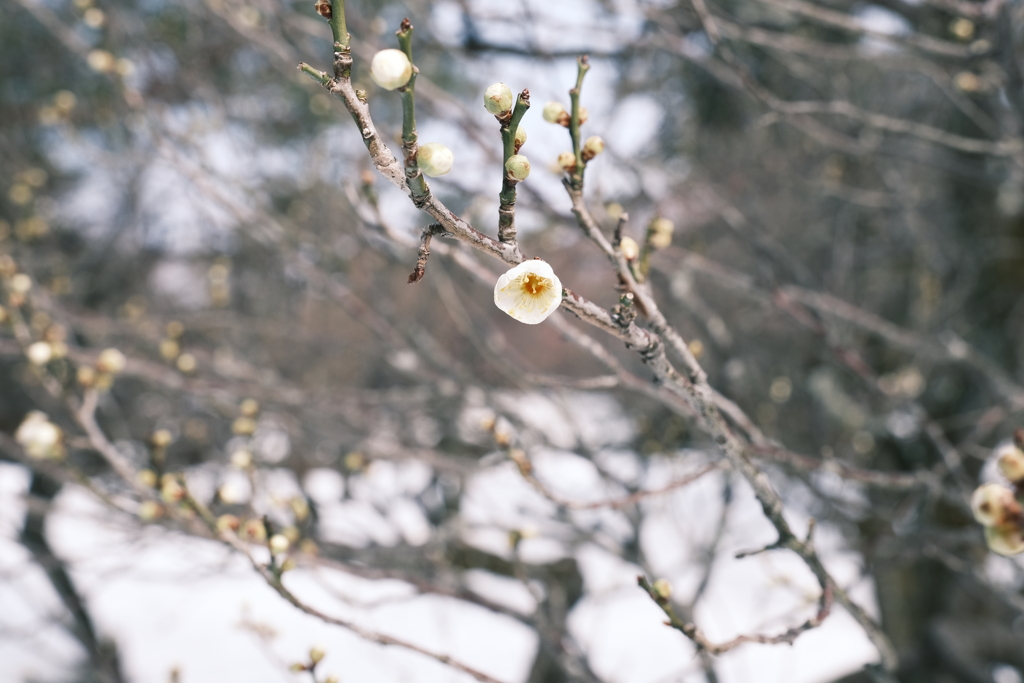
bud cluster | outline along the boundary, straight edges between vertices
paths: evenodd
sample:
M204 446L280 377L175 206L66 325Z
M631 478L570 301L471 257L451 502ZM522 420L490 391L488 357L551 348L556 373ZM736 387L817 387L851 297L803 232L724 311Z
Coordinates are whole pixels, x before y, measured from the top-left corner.
M1006 556L1016 555L1024 552L1024 510L1019 499L1024 490L1024 453L1018 445L1008 444L996 450L997 469L1013 484L1013 489L1003 484L995 483L984 484L975 490L971 500L971 508L976 521L984 526L986 543L993 552Z

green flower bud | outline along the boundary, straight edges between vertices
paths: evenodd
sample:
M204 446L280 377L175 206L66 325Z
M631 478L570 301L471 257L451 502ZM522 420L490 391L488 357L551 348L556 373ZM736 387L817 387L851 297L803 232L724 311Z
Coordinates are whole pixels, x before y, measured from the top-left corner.
M513 108L513 94L509 87L505 84L500 82L491 85L485 90L484 97L484 105L486 110L490 113L496 116L502 116L508 113Z
M568 118L568 114L564 106L560 102L552 101L546 104L543 110L543 116L544 120L550 123L557 123L561 124L563 117Z
M417 155L417 165L424 175L435 177L444 175L450 172L454 159L452 151L441 143L431 142L420 146Z
M530 172L530 164L528 159L523 155L516 154L512 156L506 161L505 166L506 171L509 177L516 181L522 181L526 179Z
M371 62L370 73L371 79L378 85L387 90L394 90L408 84L413 72L413 66L409 59L403 51L396 49L385 49L376 53Z

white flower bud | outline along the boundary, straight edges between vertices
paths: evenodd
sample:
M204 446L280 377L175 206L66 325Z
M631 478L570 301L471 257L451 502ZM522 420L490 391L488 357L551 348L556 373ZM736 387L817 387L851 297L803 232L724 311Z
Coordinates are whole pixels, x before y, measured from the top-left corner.
M412 76L413 70L412 63L403 51L396 49L385 49L376 53L371 62L370 75L374 83L387 90L394 90L407 84Z
M579 109L579 125L585 124L589 117L589 113L587 108L580 106Z
M514 138L514 142L516 150L522 147L525 143L527 139L527 134L525 130L521 127L517 127L517 129Z
M660 578L655 581L652 587L657 595L662 599L667 600L671 597L672 591L672 586L666 579Z
M557 163L562 170L568 172L572 172L576 167L576 157L571 151L564 151L558 155Z
M276 554L279 554L287 552L290 546L290 542L287 537L281 534L274 534L269 540L269 545L272 552Z
M14 437L16 442L21 445L29 457L41 459L46 458L59 458L63 456L64 452L62 444L63 434L61 429L49 421L48 417L40 411L32 411L25 418L16 431Z
M491 85L485 90L484 97L484 105L486 110L490 113L496 116L501 116L507 114L513 108L513 93L507 85L499 82Z
M1015 524L1011 526L995 527L985 527L985 539L988 546L993 552L1005 556L1010 556L1017 555L1024 552L1024 535L1021 528Z
M1024 453L1016 446L1012 444L1007 444L997 450L997 466L1001 473L1010 481L1016 483L1024 481Z
M420 146L417 155L417 165L423 174L432 177L442 176L450 172L454 161L453 152L448 148L440 143L432 142Z
M630 237L626 236L621 239L619 247L624 257L628 260L633 260L637 259L640 253L640 249L638 243Z
M980 486L972 495L971 506L975 519L984 526L998 526L1021 516L1021 506L1016 500L1012 491L1004 485L991 483Z
M319 663L324 657L326 653L324 646L314 646L309 652L310 661L314 664Z
M122 352L115 348L108 348L101 352L98 358L96 365L97 370L111 374L117 374L123 371L126 366L126 358Z
M522 263L509 270L498 279L494 289L494 300L496 306L518 321L528 324L537 324L543 321L557 309L562 300L562 284L549 264L539 259L534 259Z
M662 217L660 217L653 220L648 227L647 241L654 249L663 249L668 247L671 243L674 230L674 225L672 221Z
M505 166L506 171L509 177L517 181L523 181L529 176L530 170L530 164L528 159L523 155L516 154L512 156L506 161Z
M562 118L568 114L564 106L560 102L552 101L546 104L543 110L543 116L544 120L550 123L561 123Z
M582 151L586 159L592 158L603 152L605 148L605 144L602 138L598 136L590 136L585 140Z
M49 362L53 357L53 350L50 344L46 342L41 341L31 344L26 350L26 356L31 363L38 366L42 366Z

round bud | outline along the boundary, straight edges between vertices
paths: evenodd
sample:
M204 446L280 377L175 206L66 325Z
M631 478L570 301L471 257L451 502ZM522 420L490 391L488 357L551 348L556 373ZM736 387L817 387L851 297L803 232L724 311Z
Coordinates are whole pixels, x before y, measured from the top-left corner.
M589 117L589 113L586 107L581 106L579 109L579 125L585 124Z
M111 374L117 374L123 371L126 365L126 358L122 352L115 348L108 348L101 352L98 358L96 365L97 370Z
M605 148L605 144L602 138L598 136L590 136L585 140L582 152L583 151L585 158L591 158L603 152Z
M1000 472L1008 479L1012 482L1016 483L1024 481L1024 451L1012 444L1008 444L997 450L997 466Z
M420 146L417 155L417 164L422 173L430 177L442 176L450 172L454 161L453 152L448 148L440 143L432 142Z
M635 240L627 236L621 239L619 247L623 255L626 259L631 261L638 258L640 251L639 246Z
M550 123L560 123L563 116L567 115L565 107L560 102L552 101L546 104L543 110L543 116L544 120Z
M527 134L522 127L518 127L515 134L514 139L514 144L517 151L524 145L527 139Z
M139 519L145 522L154 521L163 515L163 507L155 501L149 500L141 502L138 511Z
M324 646L314 646L309 652L310 661L314 664L319 663L324 657L326 653Z
M283 534L274 534L269 540L270 549L274 554L279 554L287 552L290 546L290 541Z
M63 456L64 452L62 444L63 434L61 429L48 420L47 415L39 411L32 411L27 415L14 434L15 441L21 446L29 457L38 459L47 458L59 458Z
M996 553L1005 556L1010 556L1017 555L1024 552L1024 536L1020 527L1015 525L1009 526L997 527L985 527L985 537L986 543L991 550Z
M672 221L662 217L660 217L653 220L648 227L647 241L654 249L663 249L668 247L671 243L674 230L674 225Z
M413 70L412 63L403 51L396 49L385 49L376 53L371 62L370 73L371 79L378 85L387 90L394 90L407 84L412 76Z
M217 518L216 523L217 532L224 533L231 531L236 531L239 529L241 522L235 515L225 514Z
M984 526L996 526L1004 524L1007 520L1020 516L1021 508L1010 489L1000 484L991 483L980 486L972 495L971 506L975 519Z
M526 179L530 172L530 164L528 159L523 155L516 154L512 156L506 161L505 166L506 171L509 177L516 181L522 181Z
M655 581L652 587L659 597L667 601L671 597L672 591L672 586L666 579L660 578Z
M572 172L576 167L576 156L571 152L565 151L559 154L557 161L558 164L561 169L567 172Z
M486 110L490 113L496 116L502 116L508 113L513 108L513 94L509 87L505 84L500 82L491 85L485 90L484 97L484 105Z
M53 357L53 350L49 343L40 341L32 344L26 349L26 355L28 359L33 365L42 366L49 362Z

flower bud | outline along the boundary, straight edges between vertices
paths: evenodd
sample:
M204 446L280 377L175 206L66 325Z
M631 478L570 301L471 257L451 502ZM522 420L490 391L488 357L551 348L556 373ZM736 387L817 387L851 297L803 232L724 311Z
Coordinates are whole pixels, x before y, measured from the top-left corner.
M385 49L376 53L371 62L370 73L371 79L378 85L387 90L394 90L406 85L409 81L413 72L413 66L409 59L403 51L396 49Z
M589 117L589 113L586 107L581 106L579 109L579 125L585 124Z
M527 134L525 130L521 127L517 127L517 129L514 138L514 147L517 154L518 151L525 143L527 139Z
M626 236L621 239L619 247L620 251L626 259L631 261L637 259L640 253L640 249L638 243L630 237Z
M237 417L232 423L232 430L234 434L242 436L251 436L256 431L257 427L256 421L249 417Z
M218 532L223 533L230 531L236 531L239 529L241 522L237 516L229 514L224 514L216 519L216 527Z
M603 152L605 148L605 144L602 138L598 136L590 136L585 140L582 151L584 160L588 160Z
M997 450L997 466L999 470L1006 478L1012 482L1017 483L1024 481L1024 451L1012 444L1008 444Z
M60 458L65 454L62 443L63 433L61 429L48 420L47 415L39 411L31 411L25 418L17 429L14 435L15 440L24 450L29 457L38 459L51 458Z
M496 116L502 116L510 112L513 106L513 94L509 87L505 84L500 82L491 85L485 90L484 97L484 105L486 110L490 113Z
M1021 506L1016 500L1012 491L1003 485L994 483L980 486L972 495L971 504L972 511L976 520L983 525L988 527L1001 525L1021 516Z
M101 352L97 360L96 369L102 372L113 374L117 374L123 371L126 365L126 358L122 352L115 348L108 348Z
M663 249L668 247L671 243L674 230L674 225L672 221L662 217L653 220L648 227L647 236L647 242L655 249Z
M667 600L671 597L672 591L672 586L665 578L659 578L653 584L654 591L661 599Z
M49 343L40 341L32 344L26 349L26 355L28 359L33 365L42 366L49 362L53 357L53 350Z
M506 171L509 177L516 181L523 181L529 176L530 170L530 164L528 159L523 155L516 154L512 156L506 161L505 166Z
M240 449L233 452L230 457L230 461L233 466L240 469L245 469L251 466L253 458L251 452L245 449Z
M266 538L266 528L262 520L258 519L248 519L242 527L240 535L246 539L255 542L263 542Z
M318 664L324 657L326 653L324 647L320 646L315 646L309 650L309 655L310 661L314 664Z
M272 553L279 554L287 552L290 546L289 540L283 534L274 534L269 540L269 546Z
M420 146L417 155L417 164L422 173L430 177L442 176L450 172L454 161L453 152L448 148L440 143L432 142Z
M169 430L165 429L157 429L150 437L152 445L156 448L165 448L171 444L173 440L173 436Z
M565 151L560 153L557 160L558 166L564 171L570 173L576 168L576 156L571 152Z
M559 102L555 101L551 101L546 104L543 110L543 116L544 120L550 123L554 123L561 124L563 118L568 118L568 113L563 105Z
M186 496L186 492L184 488L174 476L166 473L162 478L161 483L161 496L166 502L171 503L182 501Z
M145 522L153 521L162 516L164 511L162 506L155 501L147 500L141 503L138 510L139 519Z
M8 286L13 293L20 294L26 294L32 288L32 280L27 274L19 273L12 276Z
M151 469L146 468L139 471L137 479L140 484L148 488L155 488L157 481L157 474Z
M985 537L986 543L993 552L1005 556L1013 556L1024 552L1024 535L1021 528L1015 525L998 527L985 527Z

